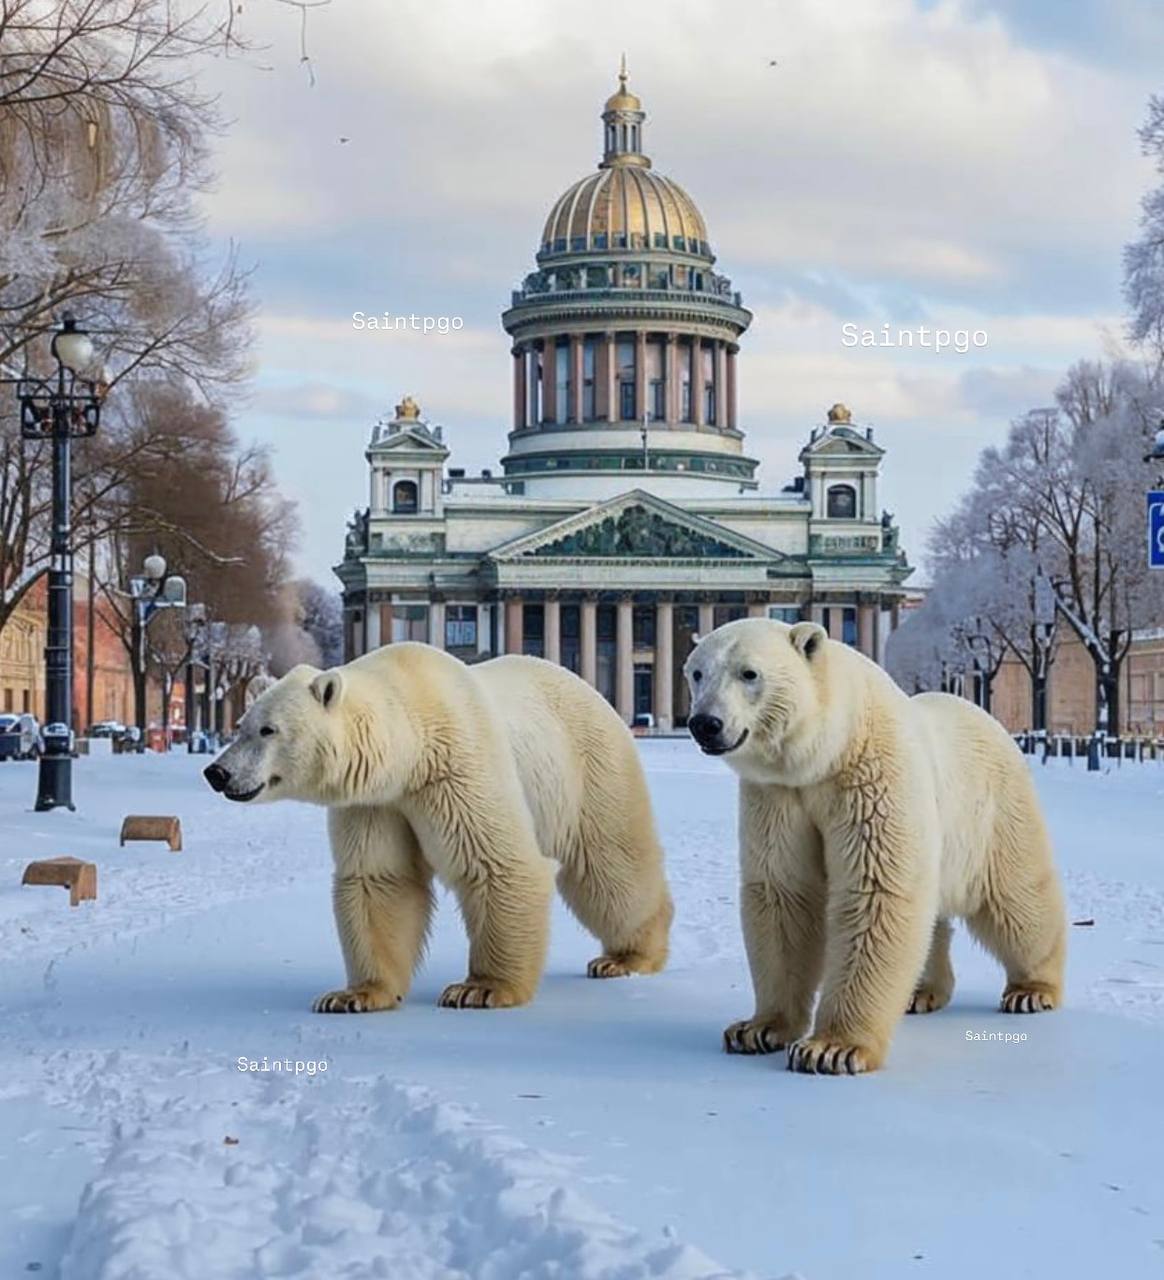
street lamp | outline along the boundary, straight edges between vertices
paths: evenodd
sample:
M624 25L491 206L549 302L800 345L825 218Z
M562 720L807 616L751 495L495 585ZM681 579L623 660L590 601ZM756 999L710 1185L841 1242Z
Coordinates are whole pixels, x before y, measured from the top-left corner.
M58 807L72 808L72 729L73 638L72 621L73 557L71 541L71 439L93 436L98 428L101 402L97 383L78 376L93 362L93 345L86 331L78 327L74 316L66 311L50 345L58 366L55 381L27 377L16 380L23 438L52 440L52 521L48 583L48 627L45 654L46 676L46 725L44 749L40 762L35 810L42 811Z
M148 624L160 609L186 607L186 581L179 575L168 575L165 557L155 553L145 557L141 573L130 578L130 594L132 601L132 645L135 669L135 695L138 726L144 738L146 727L146 696L147 656L146 636ZM168 707L162 719L168 721Z

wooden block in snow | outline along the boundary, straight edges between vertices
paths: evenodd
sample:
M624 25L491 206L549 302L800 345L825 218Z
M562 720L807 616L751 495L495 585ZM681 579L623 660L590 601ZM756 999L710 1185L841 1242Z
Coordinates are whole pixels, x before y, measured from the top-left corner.
M120 845L124 846L129 841L166 841L172 851L180 851L182 846L181 823L175 815L131 815L124 818L120 834Z
M70 905L74 907L84 900L95 900L97 896L96 866L92 863L67 856L50 859L32 861L25 869L22 880L24 885L58 885L70 889Z

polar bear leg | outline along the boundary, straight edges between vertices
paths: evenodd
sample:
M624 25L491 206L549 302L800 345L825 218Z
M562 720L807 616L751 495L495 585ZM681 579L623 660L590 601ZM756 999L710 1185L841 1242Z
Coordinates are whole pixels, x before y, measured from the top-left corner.
M1004 832L992 853L993 873L988 879L988 890L978 911L966 920L971 932L1004 966L1007 982L1001 1001L1002 1012L1031 1013L1054 1009L1061 1003L1066 943L1065 909L1046 831L1036 810L1028 808L1024 819Z
M923 972L907 1009L908 1014L922 1014L940 1010L948 1004L953 994L955 977L950 958L950 944L953 931L948 919L939 918L935 923L928 956Z
M313 1004L314 1011L327 1013L366 1012L397 1007L403 1001L423 950L433 908L430 871L423 862L413 830L400 814L388 808L348 807L329 810L329 829L335 865L333 906L348 978L348 987L323 994Z
M590 962L586 971L590 978L608 978L660 972L667 961L673 906L662 868L662 853L649 823L646 830L628 833L625 841L616 844L611 841L563 861L556 882L564 901L582 925L602 943L603 954Z
M543 970L548 943L550 901L553 889L552 864L540 854L528 813L511 814L501 811L467 815L451 829L445 874L457 896L470 941L468 974L464 981L449 985L438 999L439 1006L454 1008L500 1008L526 1004L534 996Z
M732 1024L724 1031L724 1049L730 1053L769 1053L781 1050L806 1033L824 964L826 888L820 835L794 791L784 788L742 782L740 791L741 920L754 993L754 1016Z
M853 782L841 798L845 808L824 847L828 885L825 977L812 1035L789 1047L789 1066L792 1070L830 1074L856 1074L878 1068L884 1060L896 1024L907 1006L931 942L936 903L938 855L927 846L939 840L935 812L930 822L893 792L876 757L869 758L853 768Z
M741 887L741 917L755 1000L755 1011L752 1018L733 1023L723 1033L725 1051L746 1054L778 1052L803 1035L809 1026L813 1001L821 978L825 941L825 895L823 880L805 880L797 886L747 881Z

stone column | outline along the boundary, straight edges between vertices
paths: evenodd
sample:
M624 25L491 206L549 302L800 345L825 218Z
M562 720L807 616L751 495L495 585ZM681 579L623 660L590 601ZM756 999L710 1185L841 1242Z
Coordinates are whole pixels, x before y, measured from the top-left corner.
M726 374L727 358L725 341L717 340L714 348L715 412L715 425L721 428L726 427L728 423L728 397L726 391L727 378Z
M729 346L727 353L726 376L727 414L727 425L734 430L738 425L737 347Z
M626 723L630 724L633 719L634 697L633 644L633 603L630 597L624 597L619 600L617 607L616 653L616 709Z
M858 647L861 653L876 660L875 607L864 602L858 605Z
M544 606L544 640L545 650L544 655L547 660L557 664L561 662L560 629L560 601L556 599L546 599Z
M527 425L527 399L526 380L527 368L524 348L520 345L513 348L514 366L514 429L519 430Z
M654 670L654 711L656 726L661 729L670 730L673 726L673 696L674 682L673 659L673 604L669 601L661 601L656 608L656 636Z
M702 638L711 633L714 628L714 605L708 602L698 604L698 635Z
M492 644L490 632L492 614L490 605L483 603L479 603L476 607L477 619L477 653L482 654L490 652Z
M505 600L505 634L506 654L521 654L523 650L523 602L521 596L514 596Z
M580 607L580 656L581 676L592 687L597 687L597 601L592 597L587 597L582 600Z
M570 395L570 404L568 410L568 421L579 423L583 421L584 343L582 335L572 335L570 341L570 370L571 374Z
M444 650L445 646L445 629L446 609L444 601L431 601L429 607L428 630L429 644L436 648Z
M390 602L379 605L381 645L391 643L393 638L393 606Z
M365 630L367 651L371 651L380 647L382 643L381 634L381 624L380 607L376 604L368 604L366 611L366 625Z
M830 639L840 642L843 637L843 606L836 603L829 603L829 618L828 633Z
M367 651L364 642L365 623L362 617L358 621L353 614L352 629L352 654L353 658L361 656ZM361 612L366 613L366 609Z
M747 607L747 616L751 618L763 618L767 617L767 604L759 602L750 602Z
M647 407L646 348L647 346L647 336L645 331L639 331L635 337L635 393L636 419L641 423L646 415Z
M702 340L693 336L690 349L691 361L692 416L692 421L697 428L704 425L704 403L703 354Z
M680 415L678 349L678 334L669 331L666 335L664 355L664 392L665 420L670 425L678 424Z
M598 420L611 422L617 419L617 398L615 389L616 361L615 334L609 331L602 335L597 355L597 381L596 392Z

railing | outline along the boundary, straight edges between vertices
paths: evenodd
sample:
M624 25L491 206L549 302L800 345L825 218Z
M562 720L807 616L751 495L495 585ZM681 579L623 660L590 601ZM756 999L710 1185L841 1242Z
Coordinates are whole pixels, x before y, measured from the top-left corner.
M1121 765L1124 760L1164 762L1164 736L1132 735L1122 736L1106 735L1100 732L1088 735L1066 734L1049 734L1045 732L1025 731L1011 735L1017 746L1025 755L1040 756L1045 763L1048 759L1066 759L1073 764L1076 759L1087 759L1094 763L1102 759L1114 760Z

